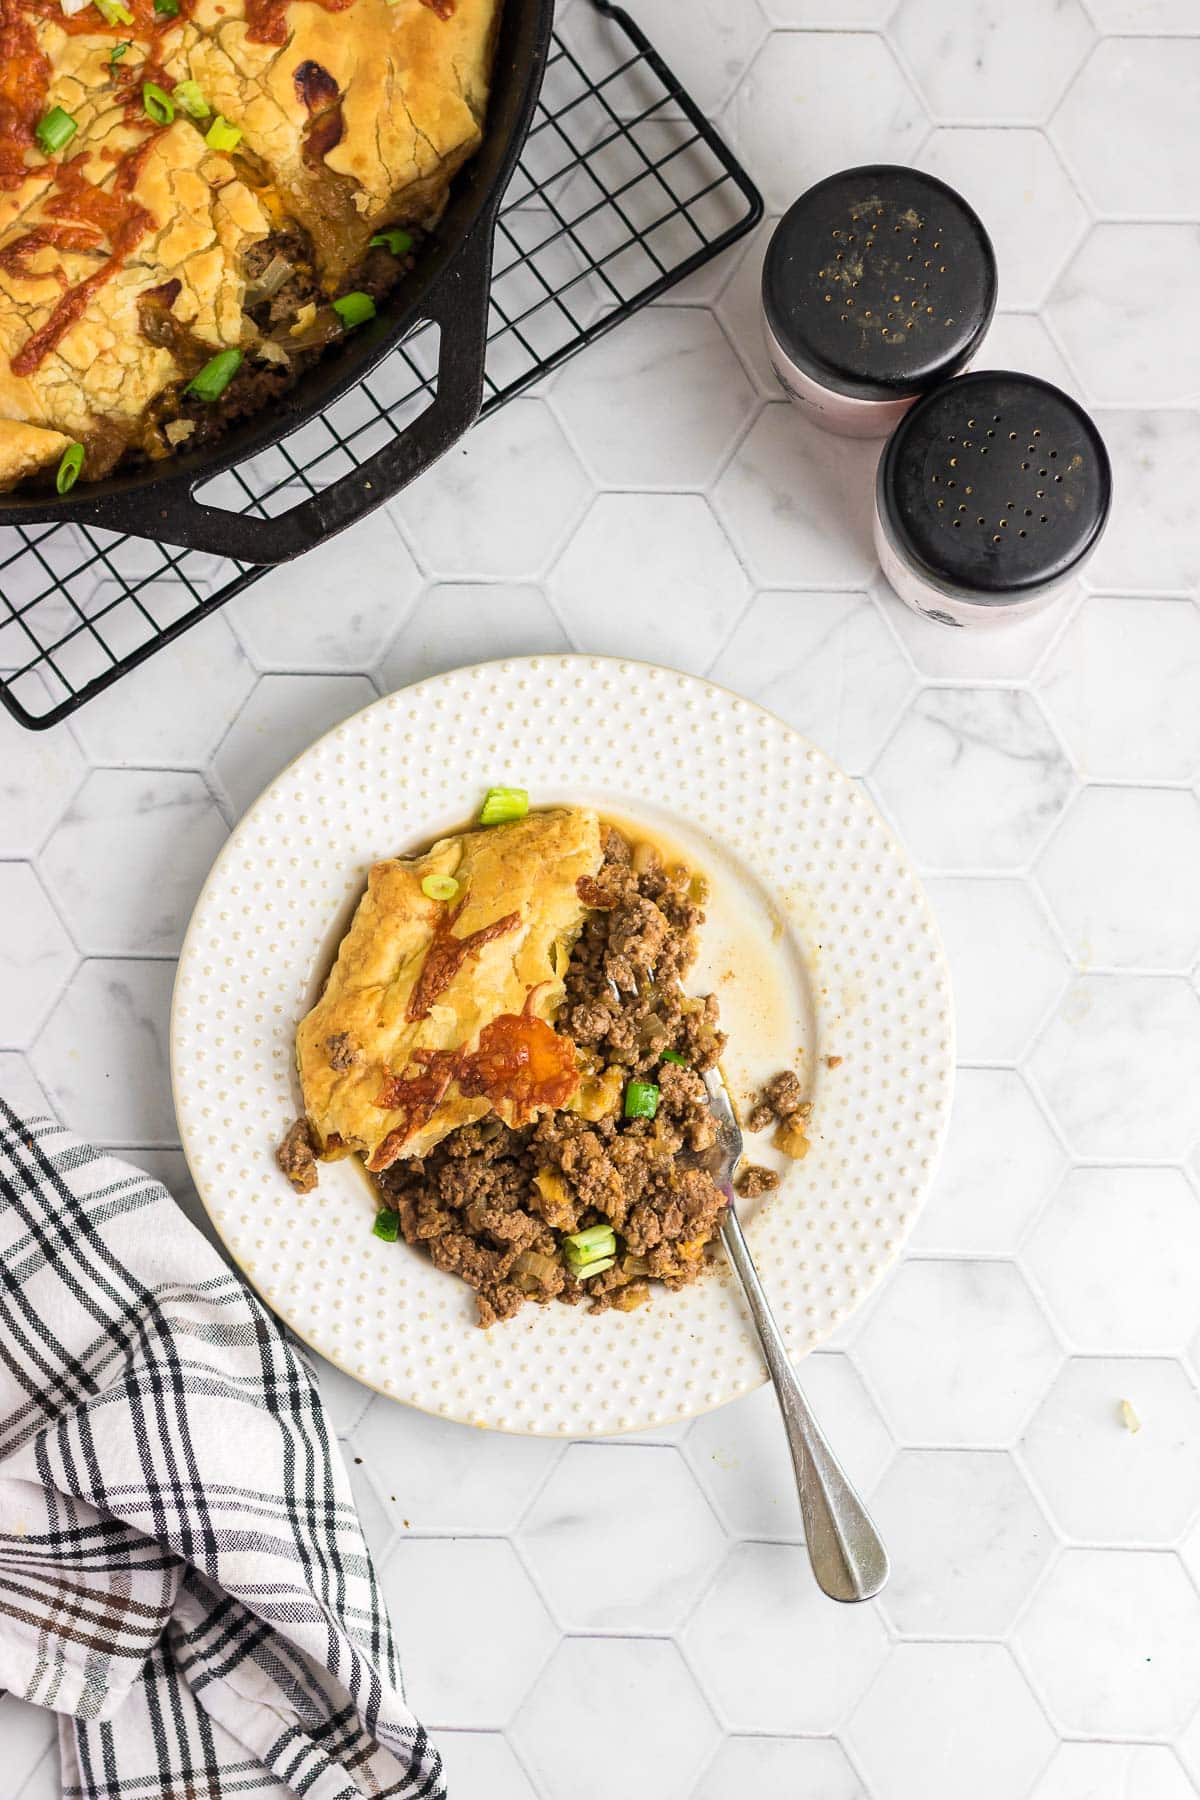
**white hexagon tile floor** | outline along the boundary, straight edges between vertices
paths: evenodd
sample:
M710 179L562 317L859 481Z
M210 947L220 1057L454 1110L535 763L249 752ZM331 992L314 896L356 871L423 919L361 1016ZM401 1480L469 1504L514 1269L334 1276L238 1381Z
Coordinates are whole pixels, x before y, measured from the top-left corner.
M895 1575L879 1603L848 1612L821 1600L808 1573L789 1465L769 1392L646 1438L574 1445L488 1436L404 1411L326 1369L327 1393L406 1656L412 1698L438 1732L458 1800L1194 1800L1200 1792L1200 842L1200 353L1195 321L1200 275L1200 5L1174 0L630 0L642 22L741 150L776 216L811 179L860 159L913 160L962 188L992 227L1000 254L1001 308L979 361L1029 367L1095 406L1115 459L1117 508L1085 582L1047 617L1000 634L943 631L900 609L878 577L868 526L874 447L818 435L777 394L760 344L754 298L768 226L488 422L392 506L309 560L277 572L57 730L33 737L0 716L0 1090L142 1160L196 1208L177 1147L164 1047L174 954L205 870L240 811L298 749L376 694L465 661L571 649L644 657L709 675L777 710L864 780L925 873L953 966L962 1068L946 1159L901 1268L803 1372L819 1411L889 1536ZM53 1800L58 1782L47 1718L0 1697L1 1800ZM570 30L599 29L573 0Z

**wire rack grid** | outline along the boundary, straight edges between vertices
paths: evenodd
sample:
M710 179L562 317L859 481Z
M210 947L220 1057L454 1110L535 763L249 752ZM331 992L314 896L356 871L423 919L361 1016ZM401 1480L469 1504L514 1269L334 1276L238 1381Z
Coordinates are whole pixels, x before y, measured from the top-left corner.
M555 34L535 118L497 220L482 415L487 414L699 267L753 227L763 211L755 186L635 23L607 0L591 0L586 31L572 31L579 5ZM50 524L0 528L0 700L20 723L33 730L51 726L259 578L262 568L92 527ZM198 493L206 503L238 512L274 517L350 473L406 428L435 396L437 327L421 326L349 393L280 443L210 481Z

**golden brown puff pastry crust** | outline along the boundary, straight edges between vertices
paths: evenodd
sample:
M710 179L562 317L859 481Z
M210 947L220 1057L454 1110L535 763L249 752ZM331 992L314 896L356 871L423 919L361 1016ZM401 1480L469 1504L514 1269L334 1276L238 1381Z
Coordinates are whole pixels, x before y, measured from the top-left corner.
M0 485L11 485L59 461L71 440L61 433L11 420L0 419Z
M144 337L138 302L147 291L175 279L181 286L171 310L199 341L215 349L240 343L242 281L234 274L246 245L270 231L270 217L239 179L229 158L212 154L194 127L179 119L151 139L128 197L155 221L115 274L94 292L79 318L29 375L14 372L12 363L31 334L45 324L64 295L59 270L71 287L95 274L104 259L102 252L79 253L49 245L36 250L15 269L0 267L0 416L62 431L71 439L86 439L101 421L126 429L179 373L172 354ZM96 146L83 165L84 177L107 190L114 178L114 163L102 153L127 151L142 140L118 113L110 113L97 124ZM16 236L59 222L44 207L53 190L44 189L22 217Z
M252 347L256 332L243 313L246 285L242 266L249 246L296 221L311 235L319 273L331 293L362 257L371 233L385 222L432 224L443 209L451 177L480 142L500 0L457 0L445 19L424 0L275 0L283 43L255 42L265 0L185 0L178 20L146 28L141 13L154 17L146 0L133 26L105 26L92 7L68 22L43 0L0 0L0 9L30 35L43 76L27 125L57 105L72 115L79 129L61 154L47 160L30 141L15 181L0 182L0 421L62 432L70 439L137 442L139 423L158 394L186 374L169 349L144 337L138 302L150 291L178 281L169 312L200 347ZM132 155L137 179L128 184L127 207L145 209L149 224L34 368L21 367L21 353L52 318L63 297L97 274L112 252L111 232L62 246L62 166L74 161L87 182L113 195ZM143 74L169 93L179 80L196 81L209 105L244 134L233 158L207 149L201 125L183 115L157 131L140 108ZM0 486L30 471L18 456L0 467ZM113 66L113 47L125 39L130 47Z
M383 222L430 223L442 212L453 174L480 144L499 0L458 0L446 19L421 0L358 0L346 11L332 12L303 0L288 9L290 37L284 50L254 41L244 18L223 0L200 0L173 67L197 80L213 105L242 126L248 151L262 160L288 212L313 234L326 276L333 280L360 255L371 233ZM334 109L339 115L339 140L313 162L310 136ZM330 104L323 84L305 83L302 72L311 65L330 77L338 98ZM327 229L332 214L338 230Z
M586 912L576 882L598 871L602 858L598 817L587 809L555 809L530 814L522 821L446 837L420 858L381 861L370 870L367 889L338 953L323 995L297 1029L298 1064L305 1109L317 1140L326 1151L360 1151L369 1162L422 1154L452 1131L495 1110L512 1123L516 1116L509 1102L463 1091L455 1078L424 1119L409 1107L378 1104L408 1078L423 1079L441 1053L474 1052L495 1020L525 1014L552 1021L563 996L563 974ZM458 943L477 936L477 946L442 983L435 971L448 929ZM460 886L451 903L427 899L420 884L429 875L451 875Z

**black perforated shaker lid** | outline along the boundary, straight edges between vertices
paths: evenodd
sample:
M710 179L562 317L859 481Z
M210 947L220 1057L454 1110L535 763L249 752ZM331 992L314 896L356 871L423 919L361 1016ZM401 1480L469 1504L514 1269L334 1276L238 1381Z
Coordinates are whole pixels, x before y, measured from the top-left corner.
M778 343L805 374L838 394L865 400L886 400L925 391L968 362L988 327L996 302L996 265L991 243L978 216L952 189L933 177L902 166L880 165L846 170L825 179L802 195L779 222L765 256L762 290L765 316Z
M877 497L885 532L902 558L943 589L977 596L987 605L1026 595L1065 576L1090 553L1106 524L1111 498L1111 466L1101 435L1084 409L1053 385L1023 373L975 372L949 381L914 405L891 436L878 466Z

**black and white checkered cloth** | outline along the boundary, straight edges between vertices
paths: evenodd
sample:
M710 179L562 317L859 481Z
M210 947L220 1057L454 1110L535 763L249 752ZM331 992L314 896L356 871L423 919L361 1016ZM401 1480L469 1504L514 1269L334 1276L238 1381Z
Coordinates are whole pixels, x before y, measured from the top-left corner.
M71 1800L234 1800L235 1796L354 1800L363 1795L445 1800L440 1757L404 1701L395 1648L341 1457L304 1355L150 1177L93 1150L47 1119L24 1125L0 1100L0 1687L59 1713L64 1793Z

